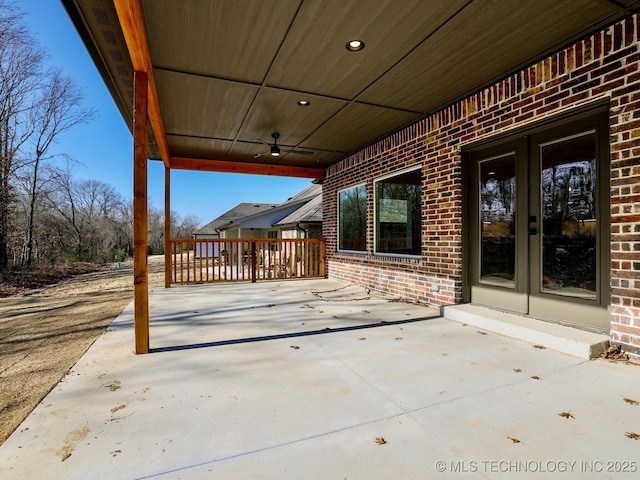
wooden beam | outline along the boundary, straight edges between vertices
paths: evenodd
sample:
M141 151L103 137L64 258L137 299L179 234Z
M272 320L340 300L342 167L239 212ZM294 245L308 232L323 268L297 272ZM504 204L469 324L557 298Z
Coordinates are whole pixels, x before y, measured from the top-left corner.
M318 179L323 179L326 171L322 168L301 167L239 162L171 157L170 163L172 169L227 173L264 175Z
M148 292L148 218L147 201L148 193L147 189L148 179L148 139L147 102L148 78L145 72L136 71L134 77L134 111L133 134L134 140L133 177L133 208L134 218L133 227L134 249L134 313L135 353L140 354L146 354L149 350L149 315Z
M165 268L165 288L169 288L171 284L171 258L172 260L171 253L170 231L171 223L171 205L170 200L171 172L170 168L165 167L165 195L164 208L165 214L164 227L165 247L164 245Z
M114 0L114 4L124 36L132 63L135 71L146 72L148 79L148 117L165 167L169 167L169 150L159 102L157 89L154 77L145 27L139 0Z

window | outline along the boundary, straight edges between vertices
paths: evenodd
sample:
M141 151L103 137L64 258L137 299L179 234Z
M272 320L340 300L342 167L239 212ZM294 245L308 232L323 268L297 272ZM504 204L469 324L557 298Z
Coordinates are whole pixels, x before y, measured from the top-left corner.
M361 251L366 251L366 220L367 216L366 185L361 185L338 192L338 217L339 221L338 234L338 250Z
M421 171L417 169L379 180L375 182L376 225L375 229L376 237L376 253L387 253L405 255L421 255Z

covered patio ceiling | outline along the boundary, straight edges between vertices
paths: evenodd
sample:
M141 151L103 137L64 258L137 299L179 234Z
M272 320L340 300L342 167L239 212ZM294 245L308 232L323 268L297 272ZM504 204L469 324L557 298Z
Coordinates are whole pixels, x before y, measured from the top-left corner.
M161 159L170 168L219 171L242 171L323 177L323 169L385 136L540 59L640 8L637 0L287 0L62 0L130 129L133 122L133 71L146 70L152 83L150 91L151 159ZM269 152L273 132L279 132L280 157L260 153ZM355 38L364 42L365 48L357 52L348 51L345 45ZM274 165L293 168L269 170ZM309 102L309 106L299 106L301 100Z

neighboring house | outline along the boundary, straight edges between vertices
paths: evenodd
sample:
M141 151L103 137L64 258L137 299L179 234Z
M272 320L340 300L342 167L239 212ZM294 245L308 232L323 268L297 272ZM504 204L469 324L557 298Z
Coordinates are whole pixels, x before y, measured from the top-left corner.
M220 228L236 220L269 210L277 206L273 204L259 203L241 203L236 206L197 230L193 235L194 238L220 238Z
M241 203L194 232L193 237L197 239L211 239L220 238L220 228L240 218L249 216L275 208L275 205L262 203ZM217 245L215 245L215 251L209 251L207 256L218 256ZM200 244L196 244L196 256L201 258ZM211 244L208 248L214 248Z
M322 184L313 184L292 197L277 205L243 203L204 226L194 234L194 238L247 239L287 239L320 238L322 234ZM223 249L223 256L228 261L235 262L241 255L248 256L248 245L224 244L220 247L217 242L205 242L206 247L196 244L196 257L204 257L202 250L206 248L207 257L220 257L219 248ZM287 263L286 259L294 256L292 248L298 248L289 244L285 245L276 244L268 246L260 246L260 262L275 269L277 264ZM299 251L294 255L300 255Z
M322 195L320 194L278 222L275 226L279 229L281 238L322 238L322 220L323 216L322 203Z
M219 227L220 238L310 238L318 237L322 230L322 185L312 184L286 201L265 210L232 220ZM318 217L318 204L321 210ZM301 220L287 220L297 218Z

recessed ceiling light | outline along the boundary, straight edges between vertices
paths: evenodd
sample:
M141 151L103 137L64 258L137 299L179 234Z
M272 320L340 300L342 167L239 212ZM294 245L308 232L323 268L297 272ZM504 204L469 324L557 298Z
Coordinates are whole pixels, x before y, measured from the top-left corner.
M360 40L352 40L346 43L346 49L349 51L355 52L363 50L365 46L364 42Z
M310 105L310 101L302 99L297 102L297 105L301 106L305 106L305 107Z

